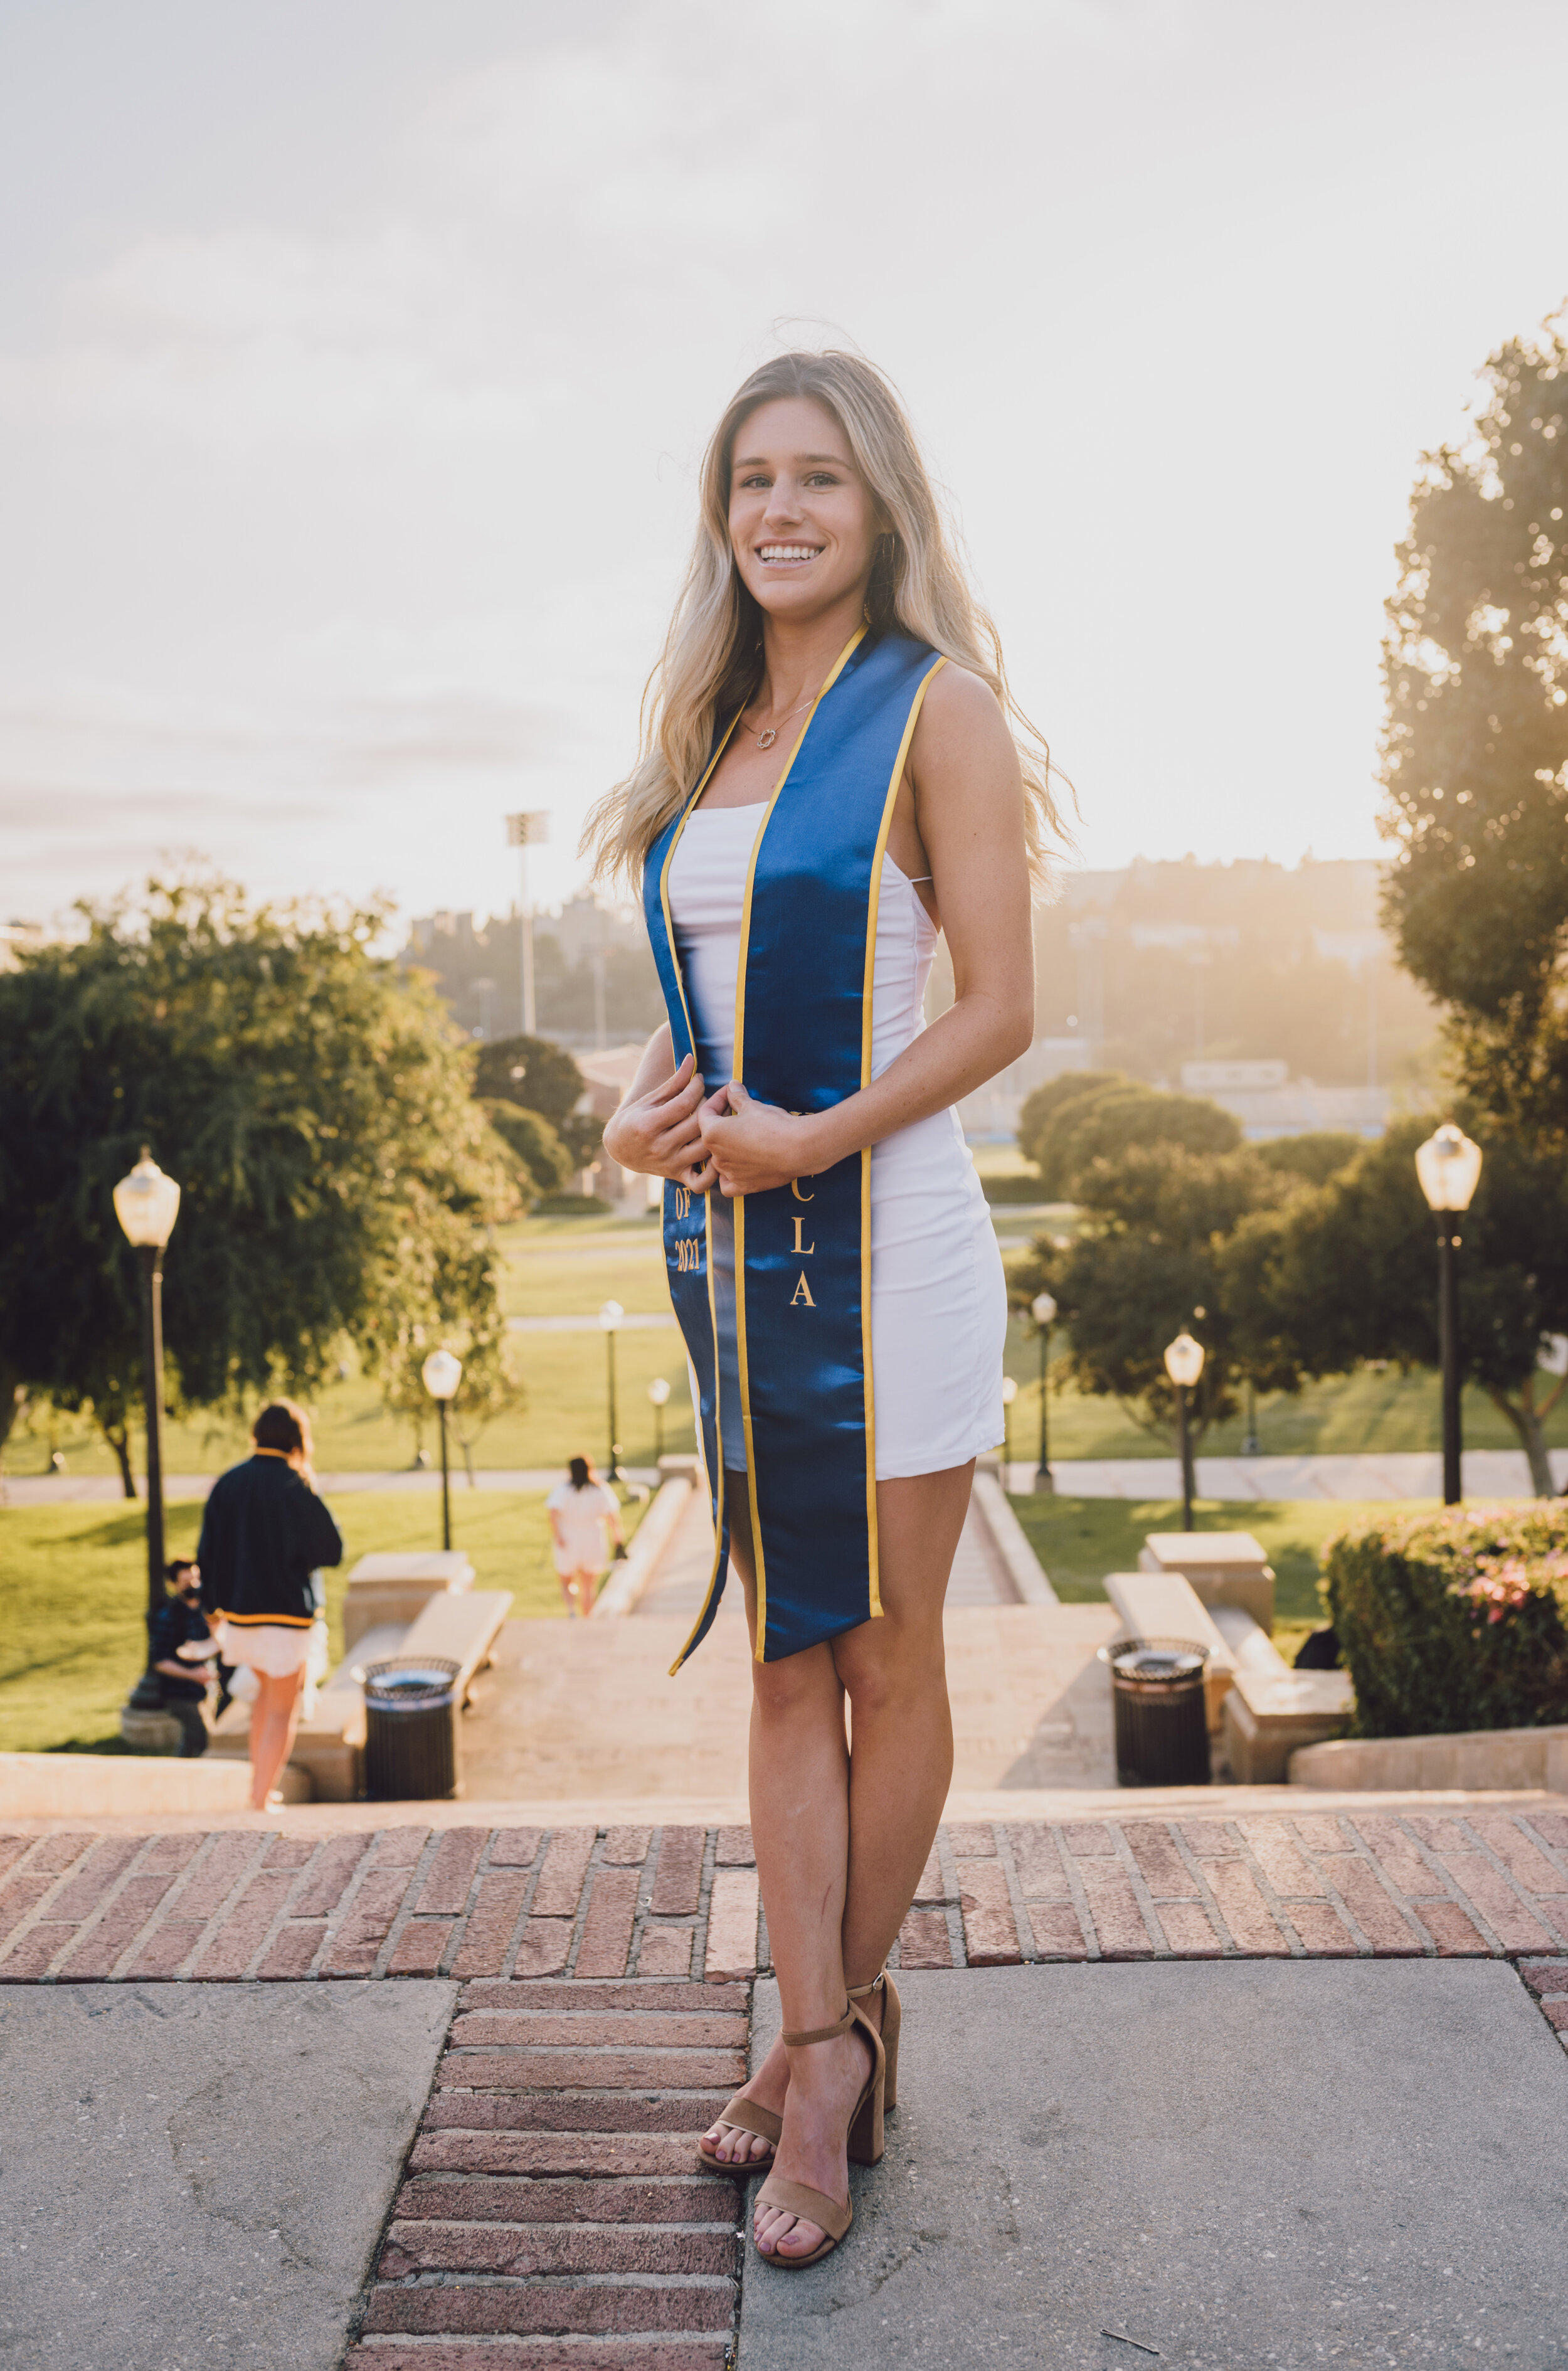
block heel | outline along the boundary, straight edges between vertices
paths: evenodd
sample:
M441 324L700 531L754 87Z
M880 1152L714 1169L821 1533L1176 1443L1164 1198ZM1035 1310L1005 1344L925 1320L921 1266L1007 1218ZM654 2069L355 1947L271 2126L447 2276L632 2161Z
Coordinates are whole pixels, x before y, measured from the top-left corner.
M867 1998L880 1989L883 1994L883 2012L881 2032L886 2059L885 2108L892 2111L897 2107L897 2068L902 2018L900 1998L889 1971L885 1967L866 1985L849 1988L848 1996L851 2003Z

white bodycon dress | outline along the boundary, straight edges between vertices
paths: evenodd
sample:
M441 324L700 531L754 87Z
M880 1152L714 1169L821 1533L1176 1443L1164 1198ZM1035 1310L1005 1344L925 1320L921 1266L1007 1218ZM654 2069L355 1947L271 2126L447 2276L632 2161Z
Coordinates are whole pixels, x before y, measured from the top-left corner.
M1002 1360L1007 1317L1005 1278L989 1212L954 1110L919 1121L876 1144L871 1153L871 1319L877 1480L905 1477L957 1467L998 1443L1003 1437ZM763 810L755 806L694 811L676 847L668 879L670 912L697 1036L720 1058L705 1087L711 1093L730 1073L742 916L748 863ZM871 1075L884 1072L923 1027L923 999L938 935L912 882L884 857L874 965ZM712 1195L714 1297L719 1320L720 1401L724 1465L733 1472L746 1469L735 1339L732 1212L723 1196Z

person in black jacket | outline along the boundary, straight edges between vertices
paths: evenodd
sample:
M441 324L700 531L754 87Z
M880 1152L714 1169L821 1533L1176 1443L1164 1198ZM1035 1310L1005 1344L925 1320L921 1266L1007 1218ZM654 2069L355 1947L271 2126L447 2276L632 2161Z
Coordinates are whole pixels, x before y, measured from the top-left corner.
M249 1665L259 1687L250 1722L251 1809L275 1808L274 1783L289 1757L298 1720L317 1601L314 1570L340 1563L343 1546L337 1527L314 1488L309 1423L303 1408L281 1400L261 1409L252 1428L254 1455L219 1477L207 1500L197 1559L202 1570L202 1605L216 1620L219 1647L225 1663Z

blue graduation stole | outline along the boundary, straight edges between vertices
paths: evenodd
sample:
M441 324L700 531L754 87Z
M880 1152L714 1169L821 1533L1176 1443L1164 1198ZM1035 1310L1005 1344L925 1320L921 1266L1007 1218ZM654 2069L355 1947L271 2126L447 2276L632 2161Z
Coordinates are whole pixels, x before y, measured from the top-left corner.
M866 1148L821 1174L733 1201L737 1348L757 1586L757 1660L776 1660L880 1615L870 1312L870 1151ZM850 642L817 696L766 809L753 847L743 912L732 1073L755 1099L801 1114L829 1109L870 1082L874 959L882 865L899 784L928 683L945 661L923 642L860 630ZM720 1376L708 1198L666 1181L663 1220L671 1297L698 1382L699 1430L715 1518L715 1560L702 1612L673 1671L704 1637L717 1612L730 1551L719 1417ZM678 1063L697 1045L671 921L667 881L675 847L738 720L729 721L692 795L651 847L644 870L644 908Z

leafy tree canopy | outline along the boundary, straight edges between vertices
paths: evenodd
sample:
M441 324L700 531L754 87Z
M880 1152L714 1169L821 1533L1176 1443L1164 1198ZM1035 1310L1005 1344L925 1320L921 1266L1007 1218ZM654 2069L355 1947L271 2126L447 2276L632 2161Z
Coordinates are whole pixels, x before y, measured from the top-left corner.
M542 1037L519 1035L488 1042L479 1048L473 1092L481 1098L504 1100L539 1114L557 1128L572 1112L584 1093L587 1084L574 1058L565 1049Z
M94 1412L116 1449L129 1487L129 1420L141 1397L136 1262L114 1218L111 1189L145 1146L183 1188L179 1218L166 1258L165 1325L172 1403L207 1406L285 1384L306 1393L335 1368L346 1336L384 1379L433 1339L497 1336L497 1287L484 1225L516 1206L509 1177L469 1090L471 1063L432 994L372 954L384 914L252 905L231 884L151 884L141 899L83 911L85 940L23 953L18 970L0 977L0 1405L7 1416L16 1382Z
M1115 1162L1134 1148L1170 1145L1216 1154L1235 1150L1241 1142L1241 1130L1230 1115L1207 1099L1161 1092L1113 1073L1069 1073L1078 1091L1070 1094L1055 1093L1066 1085L1066 1078L1055 1081L1029 1099L1020 1116L1020 1142L1039 1169L1044 1192L1051 1198L1078 1198L1082 1174L1099 1159Z
M1286 1357L1239 1343L1234 1313L1222 1290L1221 1247L1251 1213L1274 1207L1295 1190L1292 1182L1262 1163L1250 1148L1214 1151L1165 1142L1128 1145L1114 1155L1099 1155L1078 1174L1075 1190L1084 1226L1076 1242L1038 1237L1027 1256L1009 1270L1012 1299L1022 1308L1043 1288L1055 1297L1070 1346L1061 1371L1087 1394L1118 1397L1136 1423L1165 1436L1174 1430L1177 1401L1162 1363L1166 1346L1186 1326L1203 1341L1207 1356L1192 1410L1198 1433L1235 1412L1237 1382L1250 1378L1260 1389L1298 1389L1299 1370Z
M1310 1375L1347 1372L1366 1360L1389 1359L1407 1367L1437 1365L1439 1354L1434 1220L1419 1187L1412 1156L1430 1122L1412 1119L1399 1124L1327 1182L1245 1219L1217 1254L1220 1298L1234 1313L1234 1339L1242 1359L1260 1367L1272 1359ZM1485 1391L1514 1427L1528 1455L1537 1492L1552 1490L1543 1428L1565 1386L1537 1367L1543 1337L1568 1331L1568 1182L1559 1154L1483 1128L1484 1163L1474 1204L1460 1222L1460 1336L1464 1377Z
M540 1113L503 1099L480 1098L480 1103L492 1128L517 1159L521 1177L530 1196L552 1192L564 1186L573 1165L569 1153L555 1128Z
M1319 1185L1354 1160L1362 1150L1364 1139L1349 1132L1323 1130L1268 1140L1253 1147L1259 1158L1266 1166L1285 1175L1302 1178Z
M1066 1071L1033 1091L1022 1103L1016 1137L1024 1158L1040 1166L1048 1130L1067 1105L1083 1096L1096 1094L1108 1088L1124 1086L1127 1082L1120 1072L1082 1070Z
M1409 970L1457 1012L1455 1040L1470 1089L1482 1104L1528 1126L1568 1131L1568 317L1555 317L1535 339L1515 339L1489 357L1470 440L1424 457L1389 615L1385 649L1384 832L1395 844L1385 912Z

